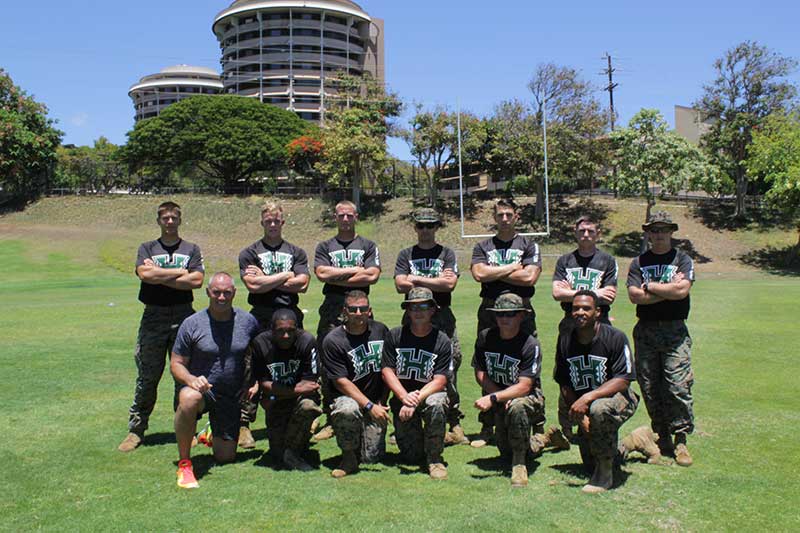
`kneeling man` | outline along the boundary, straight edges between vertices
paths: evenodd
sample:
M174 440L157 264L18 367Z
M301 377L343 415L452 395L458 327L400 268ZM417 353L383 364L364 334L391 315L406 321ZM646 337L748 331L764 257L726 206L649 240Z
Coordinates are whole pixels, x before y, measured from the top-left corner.
M308 472L313 468L300 457L309 444L312 423L321 414L318 379L319 369L315 338L309 333L297 327L298 319L293 310L286 308L277 310L272 314L271 329L257 336L252 342L248 358L252 365L253 376L258 383L262 393L261 403L266 413L266 424L271 455L285 464L288 468Z
M495 434L497 445L502 455L512 455L512 474L511 483L513 487L525 487L528 483L526 460L530 445L531 429L545 422L544 399L541 389L541 359L540 346L537 338L520 330L528 312L521 297L512 293L506 293L497 298L493 307L486 309L494 314L496 326L481 331L477 338L472 362L476 379L484 395L475 402L475 407L482 412L491 412L496 426Z
M382 377L393 393L390 405L393 414L397 444L404 459L414 463L425 461L431 479L447 479L447 471L442 459L447 418L448 402L445 388L452 369L451 341L445 334L432 326L432 318L438 308L430 289L423 287L415 287L408 292L401 306L407 313L410 324L392 329L385 343L382 361Z
M631 381L636 379L634 363L625 334L616 328L600 322L601 316L597 295L593 291L581 290L576 293L572 302L573 329L564 331L560 334L557 342L555 376L568 406L570 420L579 427L578 437L584 463L588 468L594 467L594 473L588 484L583 487L583 491L589 493L603 492L613 486L613 461L618 449L618 431L620 426L633 415L638 404L638 398L629 387Z
M259 323L252 315L232 305L236 290L232 276L221 271L211 277L207 290L210 302L208 309L197 312L183 321L177 333L170 364L171 373L181 388L174 422L179 454L178 486L182 488L197 488L198 484L194 475L190 458L191 445L199 415L209 412L213 437L213 455L218 464L234 461L240 424L239 403L244 391L244 357L251 340L259 332Z

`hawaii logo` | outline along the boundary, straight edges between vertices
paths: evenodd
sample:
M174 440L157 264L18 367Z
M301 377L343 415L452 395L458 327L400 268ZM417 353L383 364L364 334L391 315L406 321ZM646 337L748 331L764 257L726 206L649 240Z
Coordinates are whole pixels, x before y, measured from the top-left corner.
M262 271L267 275L291 271L293 264L293 258L291 254L280 252L266 252L258 255L260 262Z

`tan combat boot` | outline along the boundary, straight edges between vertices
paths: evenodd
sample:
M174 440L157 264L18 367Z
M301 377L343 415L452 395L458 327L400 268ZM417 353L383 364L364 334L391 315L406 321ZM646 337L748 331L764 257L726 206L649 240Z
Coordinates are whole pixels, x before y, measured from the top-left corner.
M248 426L241 426L240 428L238 440L238 446L244 449L250 449L255 448L255 440Z
M514 488L520 488L528 486L528 474L526 464L526 450L513 452L512 465L511 486Z
M569 450L571 446L569 441L559 427L550 426L544 435L544 438L547 444L559 450Z
M655 440L655 435L649 426L641 426L633 431L622 440L622 446L624 450L623 454L625 457L629 453L635 451L639 452L647 458L649 464L657 464L661 462L661 451Z
M470 445L475 448L480 448L485 446L490 443L493 439L493 430L492 426L483 426L477 439L470 442Z
M428 466L429 475L431 479L438 480L446 480L448 476L446 466L442 463L439 462L435 463L430 463Z
M582 488L582 492L592 494L604 492L611 488L613 484L613 464L612 459L608 458L609 459L598 460L595 467L594 473L590 481Z
M544 435L536 433L530 437L530 449L535 458L536 457L540 456L543 452L548 443Z
M447 432L445 436L445 445L451 445L470 444L469 440L464 433L463 429L460 425L456 425L451 428L451 431Z
M694 463L686 445L686 435L680 433L675 435L675 446L674 450L676 463L680 466L688 467Z
M330 439L334 436L334 428L330 425L326 425L318 432L314 435L311 440L315 442L319 442Z
M332 478L341 478L351 474L358 470L358 460L354 449L349 451L343 451L342 456L342 460L339 467L331 472Z
M134 450L141 445L143 439L141 435L131 432L128 433L128 434L118 447L118 451L126 453Z

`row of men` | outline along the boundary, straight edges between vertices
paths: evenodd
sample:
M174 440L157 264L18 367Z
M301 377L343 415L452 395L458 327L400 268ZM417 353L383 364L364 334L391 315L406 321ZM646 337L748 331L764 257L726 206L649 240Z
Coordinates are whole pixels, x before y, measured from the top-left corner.
M689 311L689 292L694 276L691 258L672 247L671 235L678 228L665 213L658 213L643 226L652 249L633 261L628 278L628 295L637 306L638 323L634 332L640 385L662 452L675 455L678 464L692 464L684 438L692 431L691 369L689 359L690 339L684 323ZM141 245L136 270L141 282L140 299L146 306L140 329L136 360L139 372L134 403L130 411L129 434L119 448L127 452L140 444L155 402L155 392L177 327L191 312L191 290L202 285L203 271L199 248L179 238L180 208L171 202L160 205L157 216L162 238ZM501 199L493 209L498 234L474 247L471 270L473 277L482 284L478 320L478 332L493 324L490 310L503 292L519 295L528 313L521 326L526 333L537 335L531 301L542 266L538 245L515 232L519 216L515 204ZM301 328L303 316L298 307L298 294L306 290L310 279L306 253L282 239L283 211L278 204L267 205L261 213L264 237L240 253L240 274L249 292L248 301L263 327L269 327L272 314L279 309L292 309ZM342 202L334 208L338 235L317 245L313 272L324 285L317 336L320 342L331 329L340 325L345 292L357 288L367 293L380 275L379 252L372 242L356 234L357 213L352 203ZM434 325L451 339L455 376L462 358L450 301L459 276L454 251L435 242L440 220L436 212L425 208L412 214L419 243L399 253L395 274L396 290L406 294L417 286L431 289L440 311L434 315ZM601 320L608 323L610 307L616 295L617 261L595 247L600 234L598 223L584 216L575 225L578 249L559 258L553 280L552 296L563 305L566 314L559 329L570 326L571 300L580 289L594 290L601 308ZM467 442L460 424L461 414L455 379L450 391L448 443ZM243 408L239 443L244 447L254 446L248 426L255 417L258 403L256 397ZM571 428L567 398L562 394L559 400L559 420L568 437ZM480 445L492 438L492 417L481 415L481 437L472 445Z

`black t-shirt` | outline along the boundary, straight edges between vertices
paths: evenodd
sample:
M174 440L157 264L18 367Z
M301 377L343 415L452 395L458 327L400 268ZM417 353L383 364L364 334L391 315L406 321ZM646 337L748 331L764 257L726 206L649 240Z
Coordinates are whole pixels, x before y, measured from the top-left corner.
M409 392L421 389L437 375L443 375L449 379L452 373L452 359L451 342L447 335L435 328L424 338L416 337L411 331L410 326L393 328L385 340L382 360L382 368L389 368L393 369L404 388Z
M145 259L151 259L158 267L168 269L185 269L191 272L204 272L203 258L200 249L196 244L183 240L174 245L165 246L160 239L142 243L138 250L135 267L143 266ZM168 306L190 303L193 301L193 295L191 290L184 290L176 289L160 284L155 285L141 282L138 300L147 305Z
M353 241L341 241L335 237L319 243L316 248L315 254L314 267L325 266L330 266L338 268L359 267L369 268L374 267L380 268L380 257L378 248L375 243L357 235ZM326 283L323 288L323 294L343 294L351 290L346 287ZM358 288L368 294L370 287Z
M240 274L243 276L247 267L253 265L261 269L265 275L272 275L284 272L292 272L296 275L309 274L307 255L304 250L285 241L276 247L269 246L262 239L243 249L239 255L239 262ZM258 294L250 293L248 297L248 303L254 306L281 307L288 307L297 305L299 301L298 294L283 292L277 288L268 292Z
M380 322L370 321L366 332L361 335L353 335L348 333L343 326L337 327L325 336L321 349L321 355L322 363L328 377L331 381L337 378L346 378L353 382L358 388L370 401L377 403L385 401L387 388L381 376L381 361L384 348L384 342L389 333L388 328ZM332 388L336 397L343 395L334 385Z
M283 386L292 387L302 380L316 381L319 376L319 367L315 339L310 333L298 329L298 335L293 345L287 349L282 349L272 341L272 331L266 331L258 335L252 342L250 346L250 358L255 379L259 381L270 381Z
M525 236L516 235L511 241L502 241L496 236L476 244L473 250L471 265L482 263L491 266L502 266L519 262L523 267L534 265L541 268L541 256L538 244L529 240ZM524 287L513 285L503 281L494 281L487 283L483 283L480 294L481 297L495 299L502 293L507 291L518 295L524 298L532 298L535 292L535 287Z
M665 254L658 254L648 251L633 260L630 266L627 281L627 286L641 287L645 283L669 283L678 272L683 273L686 279L693 283L695 279L693 260L683 252L673 248ZM690 307L690 297L688 294L683 300L665 300L651 305L637 305L636 310L637 317L643 321L678 320L684 320L688 318Z
M608 254L600 250L596 250L595 254L589 257L582 257L576 249L574 252L562 255L557 261L552 281L561 281L565 280L569 282L572 290L590 290L595 292L599 289L610 286L617 286L618 269L616 260ZM610 311L610 302L600 298L600 305L606 317ZM568 314L572 311L572 304L568 302L561 302L562 309Z
M451 249L438 244L430 249L423 249L416 245L412 247L401 250L397 258L394 276L405 275L413 275L422 277L435 278L441 277L445 270L452 270L457 276L459 275L455 252ZM433 291L434 299L440 307L449 307L451 303L451 292L439 292Z
M555 381L561 385L571 388L578 396L596 389L606 382L614 378L622 378L632 382L637 378L633 359L626 336L623 332L611 326L601 323L597 332L589 345L580 344L577 340L576 334L573 329L568 333L560 334L557 341L556 364L554 371Z
M540 344L535 337L520 332L517 336L511 339L502 339L498 328L490 328L481 331L476 339L474 355L472 361L473 368L486 372L488 378L495 384L502 389L518 383L520 377L527 377L532 379L535 386L540 386L541 360Z

